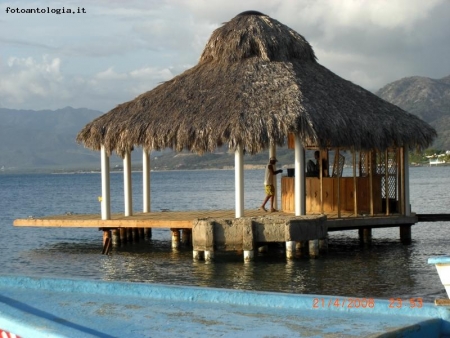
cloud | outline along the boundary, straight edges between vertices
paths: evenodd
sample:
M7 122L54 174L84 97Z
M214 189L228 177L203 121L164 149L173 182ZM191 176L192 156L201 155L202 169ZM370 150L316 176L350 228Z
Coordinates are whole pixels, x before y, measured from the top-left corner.
M124 72L116 72L112 66L91 76L65 75L61 72L62 62L61 58L51 58L44 56L40 59L11 57L5 62L0 62L0 107L28 109L55 109L69 105L75 107L86 107L106 111L123 102L129 100L161 83L170 79L174 76L171 69L165 68L147 67L134 69Z
M299 0L295 1L275 0L222 1L216 0L131 0L126 2L117 0L97 0L93 2L74 0L44 2L24 0L1 3L3 7L11 3L24 8L42 6L54 8L84 6L88 14L66 15L3 15L0 24L0 41L2 45L0 52L0 70L0 105L13 108L56 108L69 105L107 110L148 90L196 64L207 41L215 29L241 12L248 10L258 10L289 26L304 36L311 43L321 64L342 77L371 90L377 90L382 86L401 77L418 75L439 78L450 74L450 51L448 23L450 14L450 1L446 0Z
M10 57L6 63L2 62L0 65L0 101L3 106L27 105L27 101L40 100L47 100L52 96L52 92L58 92L59 97L65 97L69 94L63 90L60 85L64 83L64 77L60 70L60 58L50 59L45 55L40 63L30 57L22 58Z

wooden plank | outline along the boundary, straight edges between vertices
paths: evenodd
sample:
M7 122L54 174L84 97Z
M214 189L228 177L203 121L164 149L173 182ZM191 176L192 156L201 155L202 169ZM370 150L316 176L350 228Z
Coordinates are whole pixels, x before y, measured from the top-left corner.
M233 210L212 210L210 211L185 211L163 212L141 213L126 217L121 214L113 214L111 220L101 220L99 215L56 215L38 218L16 219L13 226L44 227L68 227L91 228L160 228L191 229L193 220L199 218L223 218L234 219L235 215ZM351 212L342 213L340 220L337 216L336 212L327 214L327 222L329 231L343 230L348 229L357 229L364 226L377 227L390 227L417 223L417 215L407 216L393 215L389 216L381 215L373 217L357 217ZM244 214L247 217L258 217L275 215L286 216L293 216L293 213L283 212L271 213L255 210L246 210ZM317 215L321 212L314 212L307 215ZM450 215L446 215L450 220Z
M348 218L327 218L328 231L336 231L356 229L363 227L381 228L392 227L397 227L403 225L411 225L417 223L417 218L415 215L409 216L395 215L387 216L383 214L379 214L379 216L356 217Z
M91 215L85 214L63 215L55 215L36 218L16 219L13 223L14 226L40 227L76 227L85 228L89 227L94 228L119 228L123 227L130 228L185 228L189 229L192 228L192 220L199 218L235 218L235 214L233 210L215 210L209 211L185 211L163 212L141 213L130 216L125 216L122 214L115 214L111 215L111 220L101 220L101 216L97 214ZM256 210L246 210L244 215L248 217L254 217L268 215L265 212ZM274 214L284 214L282 212Z

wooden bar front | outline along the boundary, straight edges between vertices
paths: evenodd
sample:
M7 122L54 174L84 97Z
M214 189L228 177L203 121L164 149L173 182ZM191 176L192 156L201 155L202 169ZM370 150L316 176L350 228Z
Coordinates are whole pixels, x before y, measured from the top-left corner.
M337 212L338 208L338 179L334 177L323 177L323 209L324 213L331 212ZM306 213L321 213L320 196L320 179L316 177L306 177ZM357 191L357 199L358 213L363 214L370 213L370 177L356 177ZM340 177L340 196L341 210L346 211L354 211L354 177ZM282 211L287 212L295 212L294 199L294 177L281 177L281 195ZM373 193L374 213L381 213L382 209L381 186L381 177L373 175Z

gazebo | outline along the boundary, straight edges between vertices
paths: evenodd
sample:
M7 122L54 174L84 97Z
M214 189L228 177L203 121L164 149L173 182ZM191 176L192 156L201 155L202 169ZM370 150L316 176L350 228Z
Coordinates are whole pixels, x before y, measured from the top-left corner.
M197 65L168 81L126 103L120 105L86 125L78 134L77 141L87 147L101 152L102 174L102 220L110 219L109 157L114 151L124 159L125 216L132 215L130 152L138 146L143 148L144 212L150 212L150 196L149 151L170 148L177 152L187 150L201 154L226 144L235 154L235 218L244 217L243 164L243 153L255 154L268 149L271 157L276 153L276 146L290 145L294 150L295 168L291 191L285 191L285 196L293 196L293 202L288 205L283 201L283 208L297 215L306 215L308 202L307 187L312 178L305 177L305 149L318 149L322 159L328 160L328 150L335 150L334 174L325 175L320 171L315 199L316 206L311 211L325 213L336 208L339 216L348 208L342 206L341 188L346 186L353 200L344 202L353 205L355 217L362 211L373 216L379 210L384 198L384 213L389 214L391 196L389 192L394 186L399 199L395 210L409 216L408 165L408 150L427 148L436 136L436 131L421 119L382 99L361 87L343 79L318 63L312 47L304 37L275 19L256 11L247 11L238 15L214 31L208 41ZM342 165L338 163L343 149L352 153L354 175L351 180L342 179ZM358 196L368 188L370 193L364 206L358 204ZM328 189L332 189L339 203L327 204ZM324 183L328 178L333 181L330 186ZM373 192L381 188L379 195Z

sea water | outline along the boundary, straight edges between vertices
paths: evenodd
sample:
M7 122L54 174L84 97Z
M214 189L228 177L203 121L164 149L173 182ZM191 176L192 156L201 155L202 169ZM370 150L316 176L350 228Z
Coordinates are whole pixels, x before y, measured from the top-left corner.
M70 213L100 213L101 182L99 173L35 174L10 174L3 172L0 176L0 273L38 276L163 283L238 289L347 296L367 298L404 299L420 297L425 301L432 301L437 298L447 298L434 266L426 264L429 257L449 254L450 222L419 223L412 226L412 244L404 245L399 241L399 228L373 229L372 246L360 245L357 231L330 232L329 251L318 259L302 258L287 260L281 246L272 250L270 254L257 254L254 262L244 265L242 255L233 252L217 253L215 261L211 263L193 261L191 249L183 248L175 251L171 249L171 232L167 229L153 230L152 240L113 249L110 255L102 255L102 232L95 228L47 228L13 227L13 219ZM151 207L153 211L168 210L234 209L234 170L205 170L201 171L164 171L151 173ZM410 191L412 211L418 213L448 213L450 204L450 167L412 167L410 171ZM264 199L263 170L245 170L245 209L256 209ZM111 176L111 198L112 212L123 212L123 174L114 172ZM132 174L133 186L133 210L142 211L142 173L136 172Z

